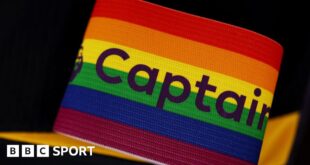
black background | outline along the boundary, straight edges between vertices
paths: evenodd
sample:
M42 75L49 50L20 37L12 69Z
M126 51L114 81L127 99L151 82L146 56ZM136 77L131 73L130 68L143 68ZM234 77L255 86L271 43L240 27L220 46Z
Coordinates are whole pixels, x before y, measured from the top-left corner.
M51 130L53 122L59 106L74 63L74 59L77 53L94 4L94 0L52 0L48 1L36 0L1 0L0 5L0 86L1 98L0 103L1 107L0 130ZM285 51L272 109L271 116L276 116L291 111L301 109L309 68L309 39L310 29L306 22L310 14L308 10L302 10L304 4L291 3L287 5L283 4L289 2L263 0L257 1L240 0L234 1L212 0L197 0L193 1L183 0L167 0L163 1L155 0L149 0L157 3L173 8L247 28L271 37L282 44ZM298 11L289 12L294 9Z

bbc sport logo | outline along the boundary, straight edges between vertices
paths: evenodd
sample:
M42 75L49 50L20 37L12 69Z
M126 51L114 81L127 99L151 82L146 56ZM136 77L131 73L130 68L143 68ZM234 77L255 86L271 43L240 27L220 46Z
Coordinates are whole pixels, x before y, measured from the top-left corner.
M30 158L36 158L34 157L41 158L46 158L51 156L56 157L67 155L85 157L94 155L93 154L93 150L96 146L69 146L71 147L63 146L59 146L39 145L17 145L13 144L11 145L7 145L7 155L5 155L9 158L17 158L21 157Z

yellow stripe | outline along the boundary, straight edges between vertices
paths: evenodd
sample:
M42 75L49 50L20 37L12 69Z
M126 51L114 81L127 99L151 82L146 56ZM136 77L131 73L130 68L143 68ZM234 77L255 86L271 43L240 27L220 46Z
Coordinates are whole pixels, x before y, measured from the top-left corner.
M251 102L254 97L261 103L258 105L257 112L261 113L262 105L264 103L270 106L272 102L273 95L267 90L261 88L262 94L260 97L256 98L253 93L254 89L258 87L247 82L231 77L218 73L197 67L179 62L175 61L138 50L117 44L108 42L89 39L85 39L83 45L84 49L83 53L84 57L84 62L96 64L97 59L102 52L110 48L117 48L121 49L125 51L129 54L130 58L125 61L121 60L119 56L112 56L107 59L104 65L121 71L128 72L134 66L138 64L144 64L152 68L156 68L160 70L157 79L158 82L163 82L166 72L170 72L174 75L181 75L187 78L191 84L191 88L192 92L198 92L198 88L195 86L196 82L201 80L202 75L208 75L210 78L209 83L217 86L216 92L206 92L206 95L211 97L216 98L223 92L228 90L236 92L236 93L245 95L247 98L245 105L245 107L250 108ZM149 77L146 74L142 72L138 73L138 75L147 78ZM182 88L182 84L176 83L171 85ZM228 102L234 103L236 101L228 99Z
M85 39L92 39L108 41L114 43L116 43L143 51L158 55L159 56L205 69L207 69L226 75L260 86L273 93L276 83L278 75L278 71L271 66L260 61L242 54L214 46L173 35L139 25L128 22L115 19L100 17L95 17L90 20L89 25L85 34Z
M10 140L23 142L27 143L38 144L44 144L54 146L68 146L66 147L75 146L95 146L94 150L93 151L94 153L99 154L111 156L126 159L136 161L143 162L142 160L126 154L119 152L106 148L92 144L73 139L62 135L50 132L42 133L43 132L38 133L32 132L33 133L27 132L0 132L0 138Z

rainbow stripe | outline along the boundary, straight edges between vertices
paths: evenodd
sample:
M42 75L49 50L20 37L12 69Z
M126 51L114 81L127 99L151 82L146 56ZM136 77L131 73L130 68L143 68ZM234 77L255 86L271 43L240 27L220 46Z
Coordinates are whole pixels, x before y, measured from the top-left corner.
M237 27L173 10L139 0L98 0L96 4L83 41L83 56L78 56L77 68L67 89L54 127L55 131L84 139L132 154L158 163L179 164L257 164L268 117L266 108L271 106L282 55L282 47L271 39L253 32ZM130 75L135 67L142 64L158 71L150 93L133 89ZM162 107L157 106L162 95L168 74L183 76L189 84L188 88L181 81L171 83L167 92L173 97L177 97L189 89L188 95L181 101L166 99ZM203 104L209 106L210 111L204 111L197 107L197 101L200 89L197 85L203 76L208 76L208 83L216 86L216 90L203 93ZM149 84L152 77L146 72L140 71L135 74L134 81L139 86ZM231 98L225 99L221 105L219 101L227 91L234 91L240 99L244 95L244 103L241 107L239 102ZM127 54L128 58L112 55L104 59L104 63L99 62L105 51L115 49ZM109 77L118 77L120 81L115 84L103 79L98 72L98 68ZM228 117L240 109L240 119ZM219 111L219 104L224 108L226 115ZM255 92L259 88L259 95Z

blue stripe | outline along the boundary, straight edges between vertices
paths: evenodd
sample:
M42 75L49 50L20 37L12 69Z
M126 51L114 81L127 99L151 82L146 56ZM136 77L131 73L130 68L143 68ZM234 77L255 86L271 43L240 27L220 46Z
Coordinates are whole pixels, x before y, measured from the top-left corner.
M217 126L206 123L165 111L154 107L134 102L118 97L86 88L73 85L69 85L62 103L62 107L75 109L81 112L87 113L122 123L127 125L132 126L171 138L215 151L224 154L236 157L257 164L262 142L260 140Z

